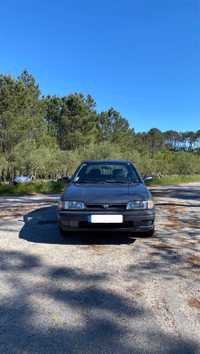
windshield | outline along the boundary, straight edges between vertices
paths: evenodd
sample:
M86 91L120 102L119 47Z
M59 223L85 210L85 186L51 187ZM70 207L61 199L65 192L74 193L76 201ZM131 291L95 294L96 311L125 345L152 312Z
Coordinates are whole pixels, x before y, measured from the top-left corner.
M99 163L87 163L83 164L75 176L74 181L76 183L136 183L141 182L140 178L137 172L133 166L129 163L113 163L107 162L102 163L98 162Z

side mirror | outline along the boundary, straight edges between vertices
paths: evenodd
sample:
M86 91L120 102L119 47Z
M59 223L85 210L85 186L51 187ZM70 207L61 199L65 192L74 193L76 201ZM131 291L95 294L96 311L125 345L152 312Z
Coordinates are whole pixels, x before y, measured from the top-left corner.
M151 176L144 176L143 178L144 182L151 181L152 181L153 177Z
M62 181L65 183L69 183L71 180L71 176L64 176L63 178L62 176Z

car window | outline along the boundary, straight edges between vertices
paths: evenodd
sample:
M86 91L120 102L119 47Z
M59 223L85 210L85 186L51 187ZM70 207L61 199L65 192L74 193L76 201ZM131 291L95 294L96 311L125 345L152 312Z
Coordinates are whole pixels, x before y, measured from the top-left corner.
M135 168L131 164L125 163L89 163L83 165L79 170L75 177L74 181L81 183L87 182L96 183L104 182L102 183L123 183L140 182L140 179Z

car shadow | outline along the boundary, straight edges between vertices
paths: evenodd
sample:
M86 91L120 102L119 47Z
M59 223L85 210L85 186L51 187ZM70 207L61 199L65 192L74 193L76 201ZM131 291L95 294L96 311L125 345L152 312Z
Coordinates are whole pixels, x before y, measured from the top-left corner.
M56 206L49 206L47 207L39 208L28 213L23 216L24 224L19 234L19 238L23 239L30 242L39 243L57 244L74 245L86 245L90 244L95 245L110 245L114 244L118 245L123 244L130 244L134 243L136 239L136 235L132 234L123 233L117 232L107 232L101 231L97 232L93 231L89 232L83 232L71 234L66 234L66 236L62 237L59 232L58 224L57 223Z

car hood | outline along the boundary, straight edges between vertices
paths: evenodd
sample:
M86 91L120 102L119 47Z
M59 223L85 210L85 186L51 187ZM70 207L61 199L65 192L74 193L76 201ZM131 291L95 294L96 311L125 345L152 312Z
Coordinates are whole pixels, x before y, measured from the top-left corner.
M148 190L143 183L131 184L99 184L74 184L72 183L66 188L62 197L63 200L69 200L82 201L86 203L126 203L131 200L147 200L151 198L151 194Z

